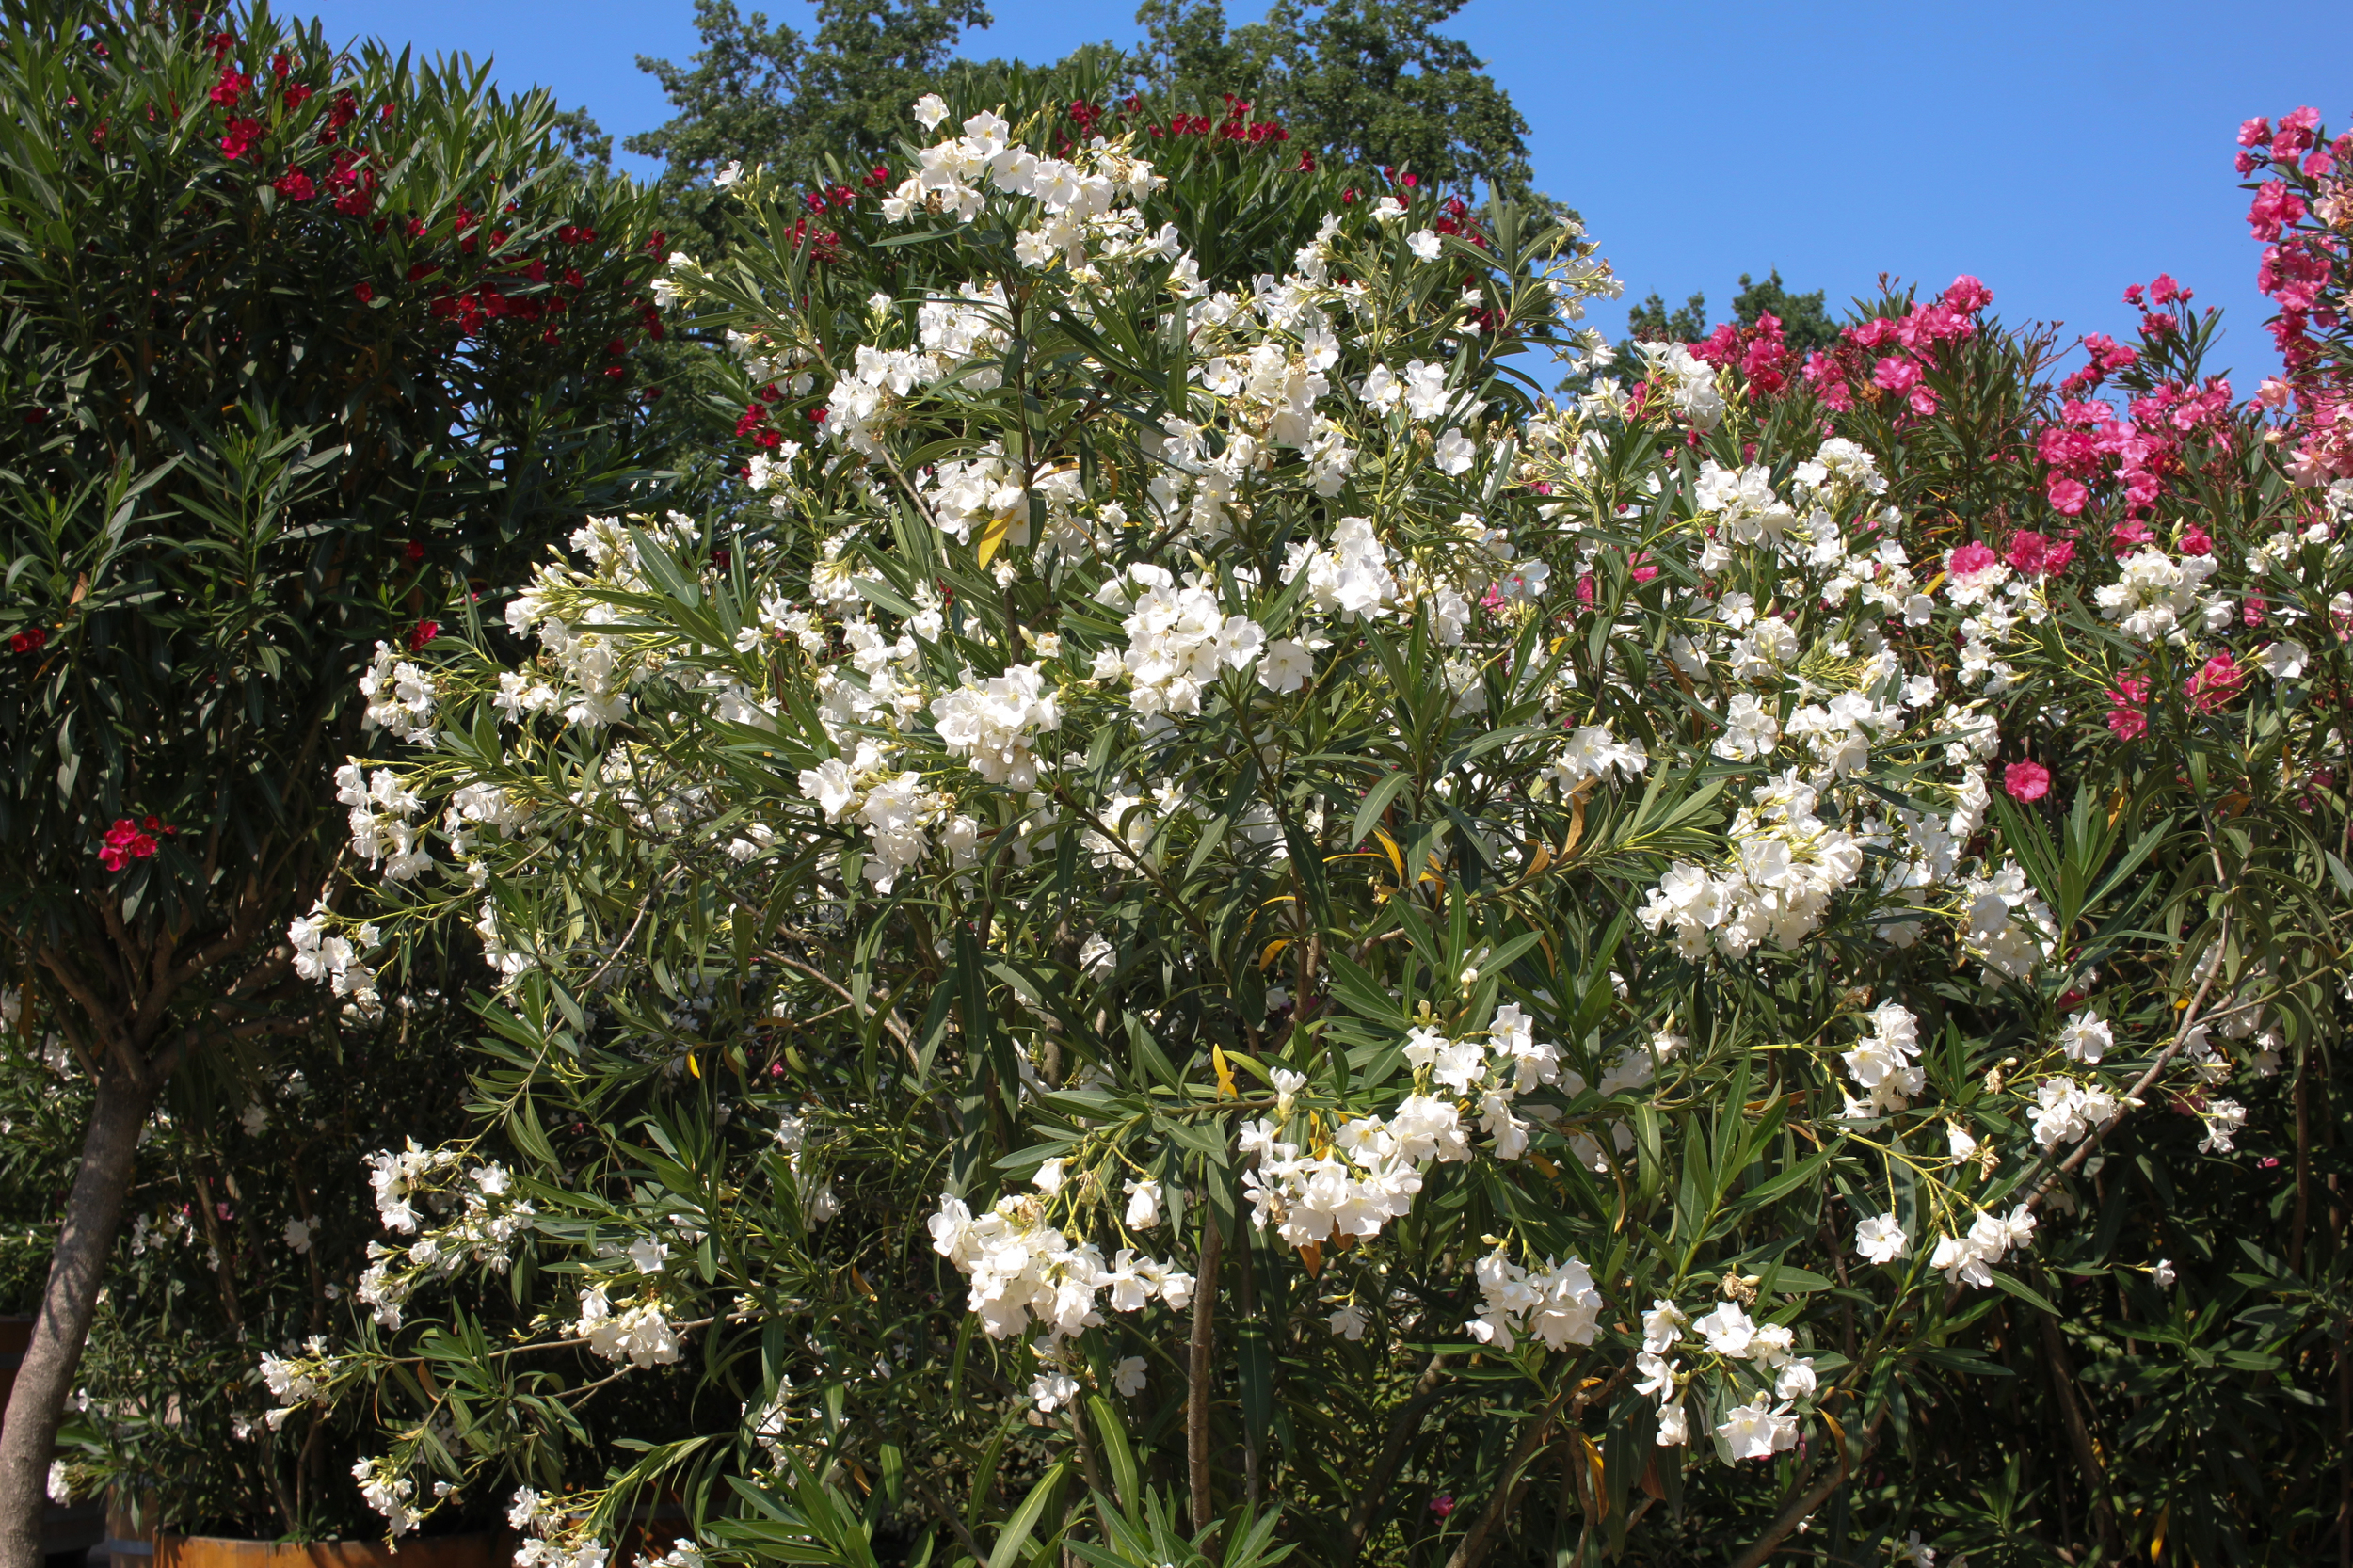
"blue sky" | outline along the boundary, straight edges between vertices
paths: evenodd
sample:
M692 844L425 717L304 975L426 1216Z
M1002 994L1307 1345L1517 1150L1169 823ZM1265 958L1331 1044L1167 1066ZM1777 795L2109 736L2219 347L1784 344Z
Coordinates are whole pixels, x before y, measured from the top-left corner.
M1962 271L1985 280L2004 319L2062 319L2072 333L2131 328L2121 288L2166 270L2228 312L2223 357L2246 390L2273 365L2232 154L2238 121L2312 103L2336 129L2353 107L2353 8L2298 10L2292 27L2223 4L1733 5L1696 0L1575 7L1553 0L1469 0L1449 27L1478 52L1526 118L1539 184L1580 210L1636 297L1655 290L1675 302L1700 289L1721 320L1740 274L1778 267L1791 287L1829 289L1833 303L1874 291L1881 272L1940 287ZM668 109L636 55L684 60L697 47L687 0L313 0L329 31L493 57L506 85L543 84L621 136L661 122ZM1129 0L996 0L997 25L967 39L967 53L1048 61L1084 40L1135 40ZM800 0L769 0L771 16L802 26L809 10ZM1235 0L1232 19L1255 17L1262 4ZM1599 315L1614 330L1624 306Z

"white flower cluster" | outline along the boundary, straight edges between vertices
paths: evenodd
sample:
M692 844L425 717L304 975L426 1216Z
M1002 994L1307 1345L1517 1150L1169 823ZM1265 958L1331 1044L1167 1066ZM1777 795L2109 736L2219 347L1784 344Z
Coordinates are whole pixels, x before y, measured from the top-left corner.
M1603 1302L1586 1265L1574 1255L1557 1265L1547 1258L1544 1269L1534 1273L1497 1252L1477 1260L1474 1272L1481 1293L1481 1313L1464 1325L1473 1338L1507 1353L1514 1348L1517 1335L1533 1335L1553 1351L1593 1342Z
M1835 894L1853 885L1865 863L1865 843L1856 836L1815 815L1820 793L1791 770L1761 784L1737 816L1726 839L1734 849L1731 868L1718 874L1687 860L1673 863L1638 914L1654 934L1673 926L1677 953L1695 961L1713 950L1728 958L1741 958L1767 937L1788 951L1819 927Z
M434 727L436 694L431 676L421 667L400 657L399 650L379 640L369 670L360 678L359 688L366 702L362 724L367 730L387 729L401 742L429 748L437 743Z
M2152 547L2138 552L2120 562L2120 580L2096 588L2094 598L2104 617L2118 623L2120 631L2137 641L2187 641L2185 623L2196 613L2201 620L2210 620L2217 605L2227 617L2229 603L2219 600L2201 602L2200 588L2220 565L2214 555L2186 555L2178 559Z
M1881 1002L1869 1016L1869 1032L1840 1058L1865 1097L1847 1096L1843 1113L1851 1118L1874 1117L1906 1108L1926 1085L1926 1075L1915 1060L1919 1055L1916 1016L1893 1000Z
M1982 1288L1992 1283L1991 1269L2011 1250L2023 1250L2031 1244L2037 1223L2028 1206L2020 1203L2007 1218L1986 1211L1980 1212L1966 1234L1940 1236L1930 1257L1930 1266L1944 1272L1947 1281Z
M1001 352L1007 338L1008 308L1001 283L980 287L967 282L958 294L925 299L917 310L918 348L892 349L861 344L854 351L849 368L829 392L824 430L831 440L868 456L880 452L879 436L890 426L895 409L917 391L952 379L973 392L992 390L1001 383ZM1023 497L1019 523L1026 534L1027 499L1017 485L1010 488ZM948 497L952 507L964 498L967 520L972 511L967 494Z
M430 1206L445 1210L449 1201L444 1186L434 1179L439 1173L455 1169L460 1162L459 1154L449 1148L424 1149L410 1139L402 1152L381 1151L363 1157L375 1195L380 1224L394 1233L408 1235L417 1232L421 1217L412 1199L423 1195Z
M2056 951L2057 930L2048 907L2026 881L2023 869L2013 861L2006 861L1989 876L1965 878L1963 888L1965 920L1964 943L1982 962L1990 984L1996 976L2024 979Z
M920 772L896 769L892 755L869 739L861 739L852 759L833 758L797 776L802 795L817 803L830 824L849 818L866 826L870 850L861 874L885 894L890 891L898 875L920 860L932 845L925 828L948 818L956 805L954 796L925 791Z
M511 1559L516 1568L604 1568L613 1554L606 1545L582 1531L555 1501L526 1486L514 1493L506 1516L509 1528L521 1538ZM700 1568L699 1555L691 1568Z
M680 1357L680 1340L659 1300L649 1298L615 1309L605 1283L600 1282L579 1292L579 1319L570 1326L573 1336L584 1340L590 1352L614 1363L625 1358L638 1368L675 1363Z
M356 1462L351 1471L368 1506L387 1518L387 1535L396 1537L414 1529L421 1517L413 1507L414 1482L396 1469L391 1460L363 1458Z
M976 1219L962 1200L945 1195L928 1225L935 1249L970 1280L968 1304L991 1337L1007 1338L1034 1321L1058 1338L1103 1323L1098 1297L1118 1312L1137 1312L1157 1297L1175 1311L1189 1305L1195 1282L1192 1274L1124 1248L1109 1263L1092 1241L1076 1241L1046 1219L1045 1201L1038 1195L1008 1194Z
M895 222L908 222L918 212L949 213L968 223L987 205L984 186L1034 201L1041 222L1022 233L1016 250L1026 264L1037 266L1062 255L1074 269L1084 264L1084 243L1090 230L1117 232L1112 210L1118 196L1140 200L1165 183L1146 161L1101 144L1079 150L1083 163L1039 157L1007 138L1011 127L1002 116L985 110L963 120L962 135L920 151L918 170L883 201L884 216ZM947 116L943 102L929 93L915 105L917 120L930 130ZM1175 246L1173 232L1167 242L1173 259Z
M1124 655L1107 648L1096 656L1096 680L1124 674L1130 683L1129 707L1146 721L1200 713L1203 689L1215 681L1221 669L1244 670L1257 661L1265 646L1264 632L1248 616L1224 611L1211 580L1199 575L1189 576L1181 587L1166 568L1140 562L1128 568L1125 583L1115 578L1097 594L1106 602L1129 608L1123 626L1129 643Z
M304 1354L280 1356L264 1351L258 1359L261 1377L279 1406L264 1416L269 1430L278 1432L294 1411L309 1401L326 1402L335 1368L323 1337L313 1336L306 1343Z
M1321 549L1304 541L1290 546L1280 578L1287 586L1305 573L1307 600L1320 615L1371 618L1394 613L1401 589L1392 567L1394 556L1379 537L1370 520L1359 517L1343 517L1336 526L1328 545Z
M1459 413L1456 395L1449 386L1449 367L1443 363L1427 363L1416 358L1408 362L1401 376L1384 364L1375 364L1356 389L1359 398L1375 412L1385 415L1402 408L1411 420L1431 424Z
M1655 395L1665 395L1692 427L1700 431L1711 430L1720 421L1725 407L1715 368L1693 356L1682 343L1657 343L1645 341L1635 344L1644 361L1645 373Z
M599 728L625 720L631 711L629 685L653 672L650 665L632 658L627 635L610 628L627 618L623 612L601 601L581 600L568 620L555 611L568 590L591 583L636 592L649 591L632 526L664 548L684 553L699 550L701 533L695 520L674 511L663 519L593 517L571 535L571 546L589 559L589 571L584 575L562 565L543 565L531 585L507 604L504 617L517 637L536 638L557 668L555 684L510 671L513 680L503 679L499 706L515 719L527 712L560 712L568 723Z
M288 924L287 936L293 950L293 965L298 979L328 982L335 995L347 998L351 1009L360 1016L376 1016L382 1007L374 968L360 961L363 952L378 942L381 934L374 925L363 925L355 932L356 940L333 934L324 902Z
M2105 1126L2121 1112L2122 1105L2106 1087L2096 1082L2087 1084L2071 1078L2050 1077L2037 1084L2036 1106L2030 1113L2035 1142L2045 1150L2075 1143L2092 1130Z
M1253 1223L1263 1231L1272 1223L1285 1242L1297 1248L1332 1240L1376 1237L1385 1223L1407 1213L1423 1184L1423 1171L1433 1160L1457 1162L1470 1159L1470 1143L1455 1104L1443 1098L1415 1094L1404 1098L1386 1118L1363 1116L1340 1124L1330 1154L1302 1158L1298 1145L1276 1138L1274 1123L1263 1119L1244 1124L1239 1144L1242 1154L1258 1156L1258 1165L1244 1174L1244 1194L1254 1206ZM1292 1075L1278 1068L1278 1083Z
M395 882L415 879L434 864L424 845L423 826L415 821L424 804L391 768L376 768L371 776L356 760L339 768L334 776L338 802L346 807L352 853L371 867L381 866L387 878Z
M411 1140L401 1152L379 1151L365 1158L381 1224L392 1233L418 1237L404 1249L371 1241L366 1252L370 1260L355 1293L383 1326L398 1328L406 1301L421 1279L449 1275L470 1260L502 1272L509 1266L512 1244L536 1224L534 1206L513 1198L512 1174L496 1161L480 1164L456 1180L447 1178L463 1162L455 1149L422 1149ZM436 1217L458 1211L446 1224L421 1232L420 1201Z
M1577 726L1546 771L1551 783L1564 800L1613 776L1629 782L1646 773L1650 762L1646 748L1639 739L1621 742L1613 736L1609 720L1600 724Z
M1754 1321L1740 1300L1726 1300L1694 1321L1671 1300L1656 1299L1643 1318L1643 1344L1635 1363L1641 1377L1635 1391L1658 1400L1655 1443L1661 1447L1681 1447L1689 1441L1689 1420L1682 1398L1691 1377L1671 1354L1695 1332L1706 1352L1718 1358L1728 1378L1735 1363L1773 1374L1770 1391L1727 1411L1727 1419L1714 1430L1730 1460L1768 1457L1795 1446L1799 1422L1792 1402L1813 1397L1818 1385L1813 1360L1795 1355L1795 1335L1785 1324Z
M1001 676L976 682L968 670L960 688L934 699L931 708L939 738L952 755L968 757L970 769L987 782L1027 791L1037 786L1037 763L1032 747L1038 733L1060 729L1061 716L1043 666L1034 664L1009 666Z

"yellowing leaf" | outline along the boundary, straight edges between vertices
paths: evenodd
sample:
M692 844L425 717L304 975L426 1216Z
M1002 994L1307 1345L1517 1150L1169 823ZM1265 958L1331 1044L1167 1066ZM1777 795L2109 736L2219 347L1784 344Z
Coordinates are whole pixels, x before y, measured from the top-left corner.
M1257 965L1263 972L1292 938L1287 937L1276 937L1268 943Z
M1213 1045L1212 1051L1212 1062L1218 1082L1219 1097L1229 1098L1238 1097L1238 1090L1235 1079L1222 1047Z
M975 542L976 556L979 564L984 568L988 565L1009 533L1012 520L1011 517L998 517L991 520L982 530Z
M1574 797L1571 825L1564 839L1559 857L1564 861L1571 856L1584 831L1586 812L1586 793L1581 789Z

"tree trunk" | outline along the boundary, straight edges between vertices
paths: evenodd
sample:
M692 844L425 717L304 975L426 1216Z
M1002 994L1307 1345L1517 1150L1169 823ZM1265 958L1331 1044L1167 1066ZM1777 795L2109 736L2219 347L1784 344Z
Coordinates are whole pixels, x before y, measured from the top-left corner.
M99 1078L92 1114L37 1319L0 1429L0 1568L40 1568L42 1519L56 1433L88 1332L132 1177L138 1138L152 1102L152 1093L134 1084L117 1068Z
M1213 1517L1211 1469L1209 1454L1209 1413L1214 1345L1213 1319L1222 1239L1214 1211L1205 1193L1201 1203L1203 1230L1193 1304L1186 1414L1186 1432L1191 1519L1196 1534L1208 1528ZM11 1564L0 1563L0 1568L14 1568Z

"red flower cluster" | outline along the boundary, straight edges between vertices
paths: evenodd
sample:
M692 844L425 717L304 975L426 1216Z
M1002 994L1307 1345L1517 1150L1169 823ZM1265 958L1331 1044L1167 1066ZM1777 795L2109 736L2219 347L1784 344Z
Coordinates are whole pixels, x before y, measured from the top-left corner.
M363 216L372 209L379 181L364 148L344 148L336 152L333 166L326 177L326 187L334 197L334 205L339 212L350 216Z
M2072 540L2050 541L2035 531L2020 530L2012 534L2004 560L2022 576L2056 576L2063 572L2073 558L2075 547Z
M842 253L840 233L834 231L815 231L807 217L794 222L781 236L794 251L806 248L811 260L822 264L840 262Z
M1220 121L1208 117L1180 114L1173 116L1167 127L1153 125L1146 127L1153 137L1197 136L1213 136L1222 140L1251 145L1288 143L1290 135L1278 121L1252 121L1248 117L1252 104L1229 93L1220 95L1227 104L1227 115ZM1130 112L1140 105L1140 101L1132 98L1128 101ZM1081 121L1082 128L1091 130L1094 120L1092 117Z
M777 387L772 383L760 389L737 422L734 434L740 439L748 437L754 444L764 450L774 450L781 443L781 434L769 424L773 406L780 400L781 394Z
M156 833L172 834L177 829L162 824L157 817L151 815L138 822L129 818L118 819L104 836L98 856L104 868L110 872L122 870L131 860L152 857L158 852Z
M2049 792L2052 778L2047 768L2031 760L2023 760L2008 764L2004 776L2004 789L2012 798L2028 803L2043 798Z
M408 635L407 644L408 650L412 653L419 651L439 635L440 630L437 621L428 618L421 620Z
M220 139L219 144L224 156L232 160L241 160L258 142L264 128L259 120L244 117L232 117L227 122L226 133Z
M2127 517L2112 530L2120 552L2146 542L2150 536L2137 520L2151 513L2161 492L2163 476L2179 469L2182 440L2203 425L2226 446L2234 406L2229 381L2213 376L2199 388L2167 382L2130 401L2127 419L2119 420L2111 404L2088 396L2112 373L2140 363L2141 353L2099 333L2082 339L2089 362L2060 384L2063 402L2058 421L2035 431L2035 453L2046 469L2045 492L2052 506L2066 516L2080 516L2092 499L2091 487L2109 480L2120 483ZM2178 328L2174 317L2150 310L2137 284L2125 296L2144 310L2144 343ZM2147 289L2150 303L2186 301L2191 295L2162 275Z
M9 650L13 653L22 654L35 652L40 649L47 641L46 629L34 625L10 636L8 643Z

